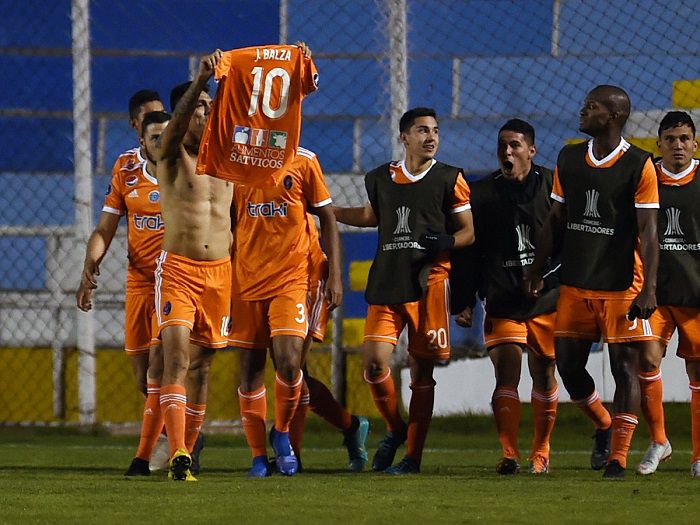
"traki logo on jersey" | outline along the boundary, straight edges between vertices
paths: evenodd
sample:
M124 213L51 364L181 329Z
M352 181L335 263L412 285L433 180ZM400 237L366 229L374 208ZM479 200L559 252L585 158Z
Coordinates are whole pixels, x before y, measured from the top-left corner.
M263 203L255 203L247 202L247 212L249 216L254 217L272 218L277 217L287 217L288 209L288 203L284 202L280 204L274 201Z
M164 229L164 222L160 213L156 215L139 215L137 214L133 215L133 219L134 227L139 230L158 231Z

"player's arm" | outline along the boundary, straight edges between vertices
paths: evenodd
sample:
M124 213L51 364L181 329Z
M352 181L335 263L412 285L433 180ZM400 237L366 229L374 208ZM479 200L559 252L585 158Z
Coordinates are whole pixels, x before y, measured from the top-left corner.
M188 129L191 118L197 106L200 94L213 74L224 53L218 49L212 53L201 58L197 75L174 109L168 125L158 139L159 145L159 159L164 160L172 160L178 157L181 143Z
M97 286L97 278L100 274L99 270L99 266L110 245L115 234L120 220L120 215L102 211L98 224L88 240L85 259L79 287L76 293L77 307L84 311L90 310L92 306L92 292Z
M343 295L341 267L340 239L336 219L331 206L327 205L322 207L313 209L312 212L319 217L324 250L328 259L329 269L329 273L326 285L325 294L329 304L327 309L332 310L341 304Z
M378 226L378 219L369 201L364 207L339 207L333 206L332 210L337 221L347 225L359 227L374 227Z
M523 273L524 289L525 293L533 296L537 296L544 285L542 278L546 263L558 249L563 233L565 227L566 207L564 203L554 200L549 213L542 227L536 243L535 256L533 264L525 269Z
M643 288L633 302L628 315L630 320L636 317L643 319L648 319L657 307L656 296L657 274L659 259L659 246L657 234L657 208L637 208L636 212L640 246L640 254L643 266L644 282Z

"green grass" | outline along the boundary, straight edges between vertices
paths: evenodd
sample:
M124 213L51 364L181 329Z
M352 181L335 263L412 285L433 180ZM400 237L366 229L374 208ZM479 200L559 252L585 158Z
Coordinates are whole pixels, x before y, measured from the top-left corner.
M667 425L674 448L673 460L663 464L654 476L642 478L632 473L649 439L643 423L636 434L627 479L620 481L604 481L599 473L587 468L591 444L589 423L572 407L562 404L553 440L552 473L537 477L526 474L503 478L493 472L500 455L492 418L479 415L434 419L420 475L400 478L368 472L353 475L344 471L346 456L338 435L317 419L311 417L304 445L304 473L290 479L277 476L262 480L245 479L250 457L242 436L209 435L202 458L203 470L198 483L171 483L161 474L138 480L123 479L123 473L132 458L135 437L112 437L101 431L83 432L64 429L0 429L0 523L275 523L381 523L512 523L697 523L699 481L689 477L690 442L689 406L667 405ZM521 452L526 456L531 436L530 410L523 413ZM377 421L368 443L374 448L384 432Z

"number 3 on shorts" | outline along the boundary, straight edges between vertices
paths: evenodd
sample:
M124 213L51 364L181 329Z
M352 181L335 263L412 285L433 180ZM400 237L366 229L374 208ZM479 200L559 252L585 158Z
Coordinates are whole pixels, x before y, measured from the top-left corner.
M305 305L301 303L296 304L296 306L298 310L298 316L293 319L298 323L304 323L305 321Z

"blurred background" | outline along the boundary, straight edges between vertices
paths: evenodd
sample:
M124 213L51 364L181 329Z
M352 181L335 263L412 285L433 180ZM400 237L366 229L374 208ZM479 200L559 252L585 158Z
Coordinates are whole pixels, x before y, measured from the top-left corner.
M83 262L85 242L98 217L114 160L123 152L139 144L128 123L127 100L138 89L156 89L167 103L171 87L191 77L203 53L253 45L306 41L310 46L320 73L320 89L305 100L302 145L318 154L337 205L364 204L363 172L402 154L397 142L398 117L410 106L432 106L441 118L440 160L463 167L471 180L496 169L496 132L508 118L521 117L535 125L539 163L552 168L562 144L578 139L578 110L587 91L598 84L617 84L629 92L634 109L625 133L629 141L654 152L658 123L665 112L678 107L700 116L700 9L694 0L387 0L50 0L0 1L0 254L0 424L85 424L128 425L140 421L142 403L123 349L123 302L126 256L124 224L104 261L94 314L78 313L74 296ZM343 228L346 300L329 327L327 341L311 354L310 367L353 412L375 414L368 390L362 382L359 349L366 310L363 293L377 235ZM465 359L482 355L480 328L468 331L452 326L453 362L438 372L437 414L488 411L493 376L487 359ZM222 350L215 361L208 411L209 425L226 425L238 419L236 354ZM671 353L664 365L666 399L688 400L683 364ZM606 400L612 397L604 352L597 353L590 363ZM529 387L524 373L521 395L529 400Z

